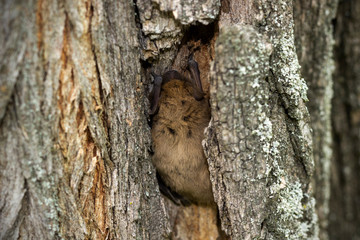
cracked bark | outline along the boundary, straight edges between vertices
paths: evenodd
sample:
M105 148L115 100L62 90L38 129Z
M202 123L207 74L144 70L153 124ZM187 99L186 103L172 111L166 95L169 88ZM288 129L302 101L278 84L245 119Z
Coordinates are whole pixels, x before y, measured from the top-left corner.
M312 151L312 139L309 121L309 114L305 104L307 100L305 82L300 76L298 59L295 51L293 25L293 7L291 1L255 1L244 3L228 1L228 11L221 12L219 24L220 31L215 48L216 53L211 74L210 93L213 119L207 132L206 152L208 156L215 197L218 204L223 228L234 239L303 239L316 238L318 234L315 210L315 201L311 193L310 180L314 167Z
M216 213L204 207L193 206L186 208L174 206L160 195L150 157L151 142L147 120L148 105L146 96L150 86L149 71L160 73L171 67L181 71L185 70L188 56L192 53L199 64L204 90L210 97L212 116L203 144L208 159L215 199L218 205L222 229L233 239L315 239L319 236L326 240L329 197L329 160L331 155L330 116L332 51L331 21L335 14L336 0L318 1L311 7L298 1L280 1L260 0L246 1L224 0L190 1L186 0L168 1L121 1L99 0L65 1L43 0L18 1L2 0L0 7L2 13L0 63L0 156L0 239L24 238L29 239L167 239L216 239L219 234L216 224ZM351 119L357 124L356 113Z
M153 167L150 162L148 151L150 147L149 130L144 112L147 106L144 88L144 80L141 71L133 5L129 2L91 1L2 1L1 8L6 14L2 18L7 21L2 26L4 49L2 53L2 79L9 79L4 84L1 109L1 215L0 239L54 239L63 238L86 239L129 239L133 238L152 239L161 239L169 233L165 209L158 190Z

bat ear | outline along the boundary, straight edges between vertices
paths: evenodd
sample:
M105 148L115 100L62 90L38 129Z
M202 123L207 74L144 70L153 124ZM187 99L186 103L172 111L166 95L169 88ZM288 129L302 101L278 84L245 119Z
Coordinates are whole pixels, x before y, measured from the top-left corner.
M188 68L190 72L191 76L191 80L193 87L193 94L195 99L199 101L204 97L204 93L202 87L201 81L200 78L200 74L198 66L198 63L193 59L193 55L192 53L189 57L188 64Z
M156 74L153 72L151 72L152 77L153 75L154 81L154 86L149 96L150 106L150 110L149 114L152 115L154 115L158 109L159 100L160 96L162 82L162 78L161 76Z
M157 86L155 85L161 86L162 84L162 76L160 75L155 74L157 73L152 72L150 73L154 79L154 85Z

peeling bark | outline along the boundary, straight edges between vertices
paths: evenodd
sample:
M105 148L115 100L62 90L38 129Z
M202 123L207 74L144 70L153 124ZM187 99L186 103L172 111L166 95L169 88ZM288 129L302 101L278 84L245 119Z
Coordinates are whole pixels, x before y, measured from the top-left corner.
M165 68L171 65L177 53L178 47L189 26L200 23L206 25L214 21L218 16L220 8L220 0L193 1L183 0L178 0L174 1L168 0L164 1L156 0L152 1L142 0L136 0L138 12L139 23L141 28L140 35L140 42L142 49L142 59L153 63L153 64L157 71L163 72Z

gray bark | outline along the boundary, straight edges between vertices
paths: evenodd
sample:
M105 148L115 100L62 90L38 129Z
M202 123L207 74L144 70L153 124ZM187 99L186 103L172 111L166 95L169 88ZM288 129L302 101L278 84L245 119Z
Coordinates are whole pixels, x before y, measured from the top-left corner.
M295 50L293 28L294 27L292 1L283 1L275 3L271 1L254 2L245 4L230 0L229 11L220 17L220 31L216 46L216 57L214 62L210 88L213 119L208 130L208 144L205 144L214 186L215 198L218 203L223 229L235 239L306 239L317 238L317 224L314 206L316 202L311 195L310 178L313 172L312 139L309 123L309 115L305 104L307 87L299 72L300 68ZM236 23L238 27L228 27ZM242 24L252 25L247 27ZM245 16L239 18L233 16Z
M329 160L331 156L330 115L332 56L331 21L335 14L336 0L317 1L308 13L308 6L297 1L254 0L250 1L220 0L134 1L86 0L80 1L2 0L0 4L1 15L0 89L0 239L168 239L216 239L220 234L216 226L217 213L206 207L192 206L188 208L175 206L160 196L150 155L151 143L148 115L149 72L163 73L166 69L173 68L184 71L191 51L199 64L204 90L210 100L212 115L203 144L208 160L215 199L218 205L222 229L233 239L325 239L329 207ZM358 126L355 103L354 124ZM308 97L306 82L310 88ZM317 220L319 214L320 234ZM315 198L318 202L315 212Z
M215 47L217 57L213 65L210 91L211 96L213 119L207 131L209 145L205 142L205 147L208 158L212 181L215 185L215 199L219 206L223 229L235 239L248 239L259 237L266 217L266 197L270 194L266 186L268 176L270 172L268 166L271 148L272 133L272 124L269 118L271 110L266 106L269 99L269 86L265 79L269 69L269 57L272 49L253 28L243 26L241 27L222 27Z
M330 173L331 159L333 155L332 145L331 108L331 102L333 95L333 85L332 74L334 69L333 48L334 42L332 21L335 17L337 6L337 1L333 0L306 2L300 0L295 2L294 10L296 47L301 67L301 73L306 81L309 88L308 93L309 100L307 103L311 118L311 124L313 139L313 146L315 166L315 170L313 179L314 195L316 202L316 209L319 220L320 234L320 239L328 239L328 234L327 230L329 218L330 182Z
M1 163L1 186L0 239L52 239L56 238L95 239L160 239L169 234L166 212L157 187L154 170L149 158L150 138L145 111L147 107L144 82L140 66L138 39L133 5L127 1L115 3L111 1L2 1L2 29L1 76L2 92L0 145Z

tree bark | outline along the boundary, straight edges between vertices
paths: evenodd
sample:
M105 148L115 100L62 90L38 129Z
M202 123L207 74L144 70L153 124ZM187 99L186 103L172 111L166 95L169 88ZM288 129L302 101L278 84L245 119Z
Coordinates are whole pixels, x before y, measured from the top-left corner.
M86 239L160 239L169 234L166 212L155 179L155 170L151 164L148 151L151 142L146 115L147 104L139 57L140 53L133 5L128 1L117 2L109 1L2 1L1 6L5 23L2 27L2 41L4 48L1 58L2 99L1 112L1 210L1 239L46 239L63 238Z
M329 218L330 178L330 173L331 159L333 155L332 145L331 108L331 100L333 96L333 85L332 74L334 69L333 48L334 41L333 34L333 27L332 23L337 9L337 1L335 0L305 2L300 0L294 2L295 37L297 53L301 67L301 73L306 81L309 88L308 93L309 101L306 103L310 113L313 142L314 161L316 166L313 178L314 196L316 200L316 208L319 224L319 235L320 239L328 239L328 234L327 230Z
M335 86L341 91L335 91L334 110L344 114L333 114L335 143L341 140L339 147L332 147L331 111L333 58L332 22L337 8L337 0L320 0L305 4L301 1L237 0L116 1L104 0L58 1L28 0L1 0L0 81L0 239L218 239L338 239L337 229L350 239L358 223L357 199L358 191L356 177L359 136L351 132L359 126L356 83L359 68L353 69L358 57L357 31L357 3L340 2L336 27L336 62L343 58L349 60L336 65ZM208 161L215 200L218 206L218 212L203 206L178 207L160 195L151 158L151 143L147 95L151 88L150 71L160 74L171 67L184 73L190 54L199 63L202 85L210 101L212 118L206 131L203 145ZM329 179L332 148L335 154L332 184ZM330 222L331 228L328 232L330 188L332 192ZM351 227L333 227L343 221ZM344 79L356 79L349 83ZM344 167L352 168L343 172Z
M218 204L223 228L233 239L308 239L317 237L317 226L314 206L315 201L311 195L310 178L313 172L312 139L309 123L309 115L305 104L307 87L299 72L300 68L295 50L293 26L294 26L292 1L275 2L271 1L256 1L244 3L229 1L229 11L220 16L220 33L217 42L210 87L213 119L208 130L208 144L206 148L209 158L209 165L214 186L215 198ZM238 27L229 27L234 24Z
M329 233L332 239L360 239L360 209L359 205L360 199L360 181L359 177L360 165L359 161L360 157L360 92L359 88L360 80L360 8L360 1L340 1L335 23L335 54L336 70L334 76L334 94L332 114L334 147L334 154L331 169L331 190L329 228Z

